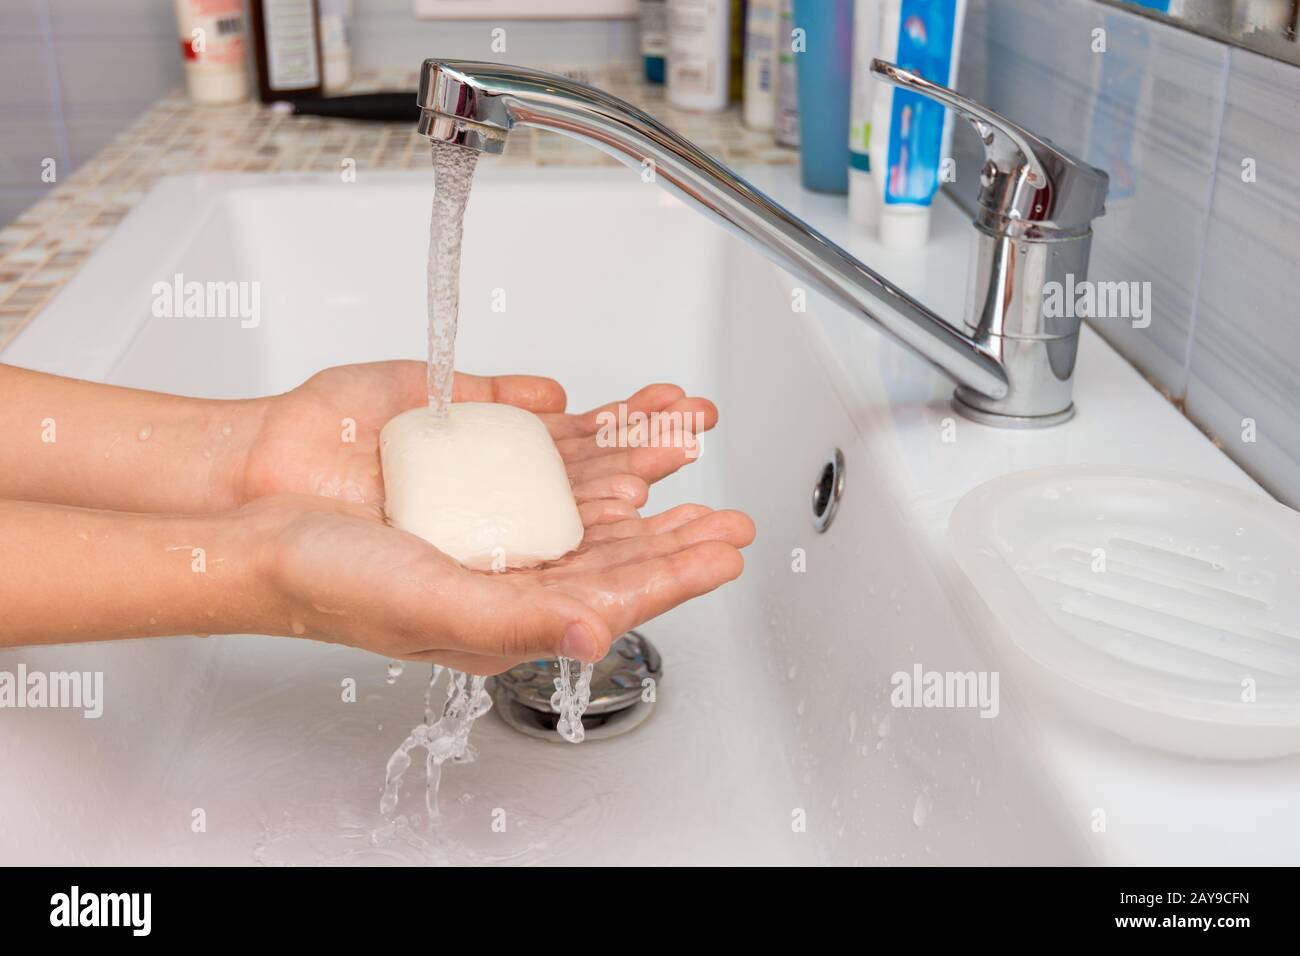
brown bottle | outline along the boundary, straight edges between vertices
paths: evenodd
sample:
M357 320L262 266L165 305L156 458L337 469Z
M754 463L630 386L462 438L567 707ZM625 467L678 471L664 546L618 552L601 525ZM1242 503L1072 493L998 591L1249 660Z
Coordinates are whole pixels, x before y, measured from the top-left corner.
M321 53L317 0L250 0L250 12L260 100L264 103L308 97L319 97L323 90L323 69Z

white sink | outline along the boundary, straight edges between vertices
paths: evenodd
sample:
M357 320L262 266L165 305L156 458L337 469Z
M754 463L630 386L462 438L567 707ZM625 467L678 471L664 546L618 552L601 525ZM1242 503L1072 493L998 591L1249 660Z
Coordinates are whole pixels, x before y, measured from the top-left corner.
M1048 432L1003 432L953 419L944 381L871 329L813 294L807 314L791 311L792 279L671 197L624 170L501 170L484 161L471 199L464 254L458 367L475 372L539 372L562 380L576 409L623 396L642 383L664 379L717 399L722 421L699 462L655 489L651 508L690 499L748 510L760 529L741 581L644 626L664 655L665 675L653 717L626 736L574 746L527 739L488 714L473 731L479 759L443 773L444 825L425 843L370 847L386 758L422 713L426 669L412 667L390 687L384 659L344 648L261 636L174 639L2 651L0 669L102 669L107 700L101 720L55 711L6 711L0 719L0 861L7 863L336 863L340 862L761 863L1285 862L1300 852L1293 807L1300 761L1205 763L1148 750L1022 699L1008 677L995 720L968 709L893 709L889 700L894 672L998 670L977 599L947 552L946 520L957 499L987 478L1062 463L1156 465L1258 490L1091 332L1081 346L1076 420ZM161 183L42 316L0 355L6 362L128 385L227 399L287 389L325 365L422 355L430 176L368 174L358 185L306 177L186 176ZM755 171L759 181L933 307L954 316L962 305L968 224L946 203L937 211L935 246L923 261L902 259L849 234L837 202L800 195L789 171ZM151 287L180 271L186 279L261 282L262 321L254 330L232 320L151 318ZM824 460L838 446L847 460L844 500L828 533L813 532L809 497ZM357 678L359 701L342 703L340 681ZM794 549L806 552L807 572L792 571ZM192 833L193 811L203 809L207 832ZM506 312L491 310L496 289L505 290ZM1106 832L1094 832L1095 809L1105 809Z

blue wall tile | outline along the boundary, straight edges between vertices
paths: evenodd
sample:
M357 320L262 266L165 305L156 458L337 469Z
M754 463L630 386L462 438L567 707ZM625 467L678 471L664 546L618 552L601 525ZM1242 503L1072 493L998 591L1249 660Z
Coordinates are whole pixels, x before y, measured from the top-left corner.
M1219 439L1225 450L1282 500L1300 507L1300 301L1295 286L1300 260L1300 69L1247 51L1233 50L1198 314L1195 327L1187 399L1188 413ZM1254 422L1254 441L1248 441L1250 431L1248 419Z

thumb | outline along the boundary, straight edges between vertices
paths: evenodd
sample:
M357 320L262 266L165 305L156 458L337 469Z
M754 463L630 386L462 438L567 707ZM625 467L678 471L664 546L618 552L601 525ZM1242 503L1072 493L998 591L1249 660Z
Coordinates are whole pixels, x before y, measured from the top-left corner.
M613 639L609 626L594 610L576 599L553 592L538 590L510 601L489 600L471 602L472 613L461 618L467 622L466 641L455 649L474 654L494 656L518 662L562 656L576 659L586 663L599 661L607 654ZM484 615L483 608L491 608Z

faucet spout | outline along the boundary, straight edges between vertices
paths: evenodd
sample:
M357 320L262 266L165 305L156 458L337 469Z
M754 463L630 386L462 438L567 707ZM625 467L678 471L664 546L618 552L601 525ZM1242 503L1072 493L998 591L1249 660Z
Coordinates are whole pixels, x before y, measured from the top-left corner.
M1050 368L1048 377L1065 384L1063 405L1060 394L1029 396L1029 375L1022 390L1016 371L1027 353L1048 352L1041 330L1032 330L1009 351L1006 339L1023 331L1023 321L1004 322L1005 303L997 304L998 281L1024 281L1008 272L1015 264L1001 248L995 265L1003 279L971 283L983 296L962 328L948 322L649 114L595 87L544 72L500 64L429 59L423 63L419 94L419 132L428 138L490 153L501 152L510 130L519 124L549 130L583 140L635 168L652 170L654 179L746 240L804 282L885 331L958 384L957 407L967 404L979 419L1001 424L1046 424L1072 409L1069 394L1074 352ZM1019 244L1039 241L1035 235L1020 235ZM1077 328L1063 336L1077 344Z

